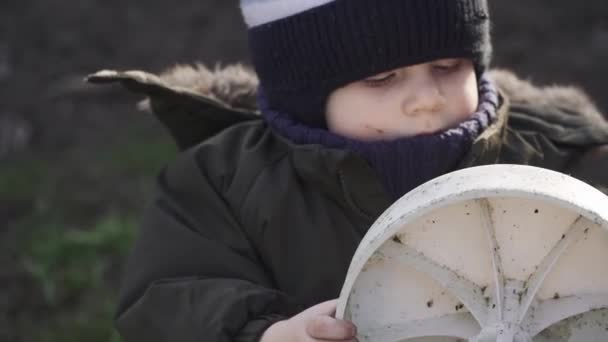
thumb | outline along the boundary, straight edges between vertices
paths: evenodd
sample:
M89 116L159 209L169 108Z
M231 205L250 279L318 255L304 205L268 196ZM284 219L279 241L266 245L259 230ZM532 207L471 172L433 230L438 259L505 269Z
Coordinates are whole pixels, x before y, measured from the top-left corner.
M357 333L357 328L352 322L338 320L327 316L316 316L307 321L306 332L309 337L320 340L350 340L356 337Z

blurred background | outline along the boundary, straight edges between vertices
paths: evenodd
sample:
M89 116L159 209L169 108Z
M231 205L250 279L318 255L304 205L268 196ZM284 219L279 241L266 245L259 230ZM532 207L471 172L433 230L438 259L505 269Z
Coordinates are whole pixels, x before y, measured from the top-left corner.
M148 114L136 111L137 96L129 94L118 86L96 87L83 84L82 77L99 69L139 69L158 72L177 63L205 62L211 65L248 61L245 29L235 0L128 1L120 0L1 0L0 5L0 342L44 341L120 342L111 325L122 265L136 231L140 212L150 198L156 173L176 152L173 143L161 126ZM579 86L589 93L603 111L608 113L608 95L605 84L608 71L608 0L490 0L493 8L495 53L494 66L511 69L538 84L570 84Z

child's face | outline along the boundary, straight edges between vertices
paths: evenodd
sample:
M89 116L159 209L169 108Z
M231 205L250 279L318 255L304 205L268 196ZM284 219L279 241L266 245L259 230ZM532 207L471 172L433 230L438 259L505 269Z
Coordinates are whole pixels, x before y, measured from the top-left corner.
M397 69L349 84L334 91L328 99L326 118L329 130L340 135L361 140L381 140L412 136L437 132L451 127L466 119L477 109L478 103L477 80L472 61L465 59L442 59L431 62Z

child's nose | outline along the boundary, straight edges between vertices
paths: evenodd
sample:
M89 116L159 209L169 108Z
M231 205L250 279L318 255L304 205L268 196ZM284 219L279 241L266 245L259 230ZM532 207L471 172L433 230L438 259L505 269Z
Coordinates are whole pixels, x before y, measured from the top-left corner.
M437 86L434 82L425 82L425 84L421 84L406 92L403 97L401 108L403 115L410 116L414 116L438 113L444 106L446 101L444 97Z

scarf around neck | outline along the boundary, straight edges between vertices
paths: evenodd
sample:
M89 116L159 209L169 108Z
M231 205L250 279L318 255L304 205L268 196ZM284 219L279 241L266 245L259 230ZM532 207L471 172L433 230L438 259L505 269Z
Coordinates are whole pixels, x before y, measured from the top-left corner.
M400 138L392 140L362 141L335 134L326 129L309 127L292 119L288 114L269 108L262 88L258 92L258 101L264 119L275 132L298 145L317 144L327 147L351 151L365 159L378 176L387 192L396 200L419 185L456 169L479 135L496 120L499 100L497 89L486 73L479 80L479 104L477 110L465 120L454 127L436 133Z

